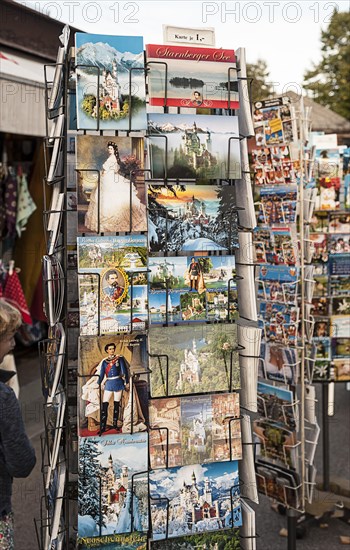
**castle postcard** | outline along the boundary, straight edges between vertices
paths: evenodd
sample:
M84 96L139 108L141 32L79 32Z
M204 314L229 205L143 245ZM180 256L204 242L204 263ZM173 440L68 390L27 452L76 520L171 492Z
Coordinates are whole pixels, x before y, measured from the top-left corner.
M143 40L142 36L127 36L97 35L85 33L75 33L76 53L76 79L77 129L82 130L146 130L145 66L144 61Z

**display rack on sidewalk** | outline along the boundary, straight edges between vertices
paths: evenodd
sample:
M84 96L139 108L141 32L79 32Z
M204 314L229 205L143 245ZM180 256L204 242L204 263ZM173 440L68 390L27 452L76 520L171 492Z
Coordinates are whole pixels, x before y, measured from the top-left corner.
M64 28L53 82L47 84L47 173L43 190L52 189L52 200L45 213L45 228L48 236L47 255L43 258L46 314L50 328L48 340L40 345L46 426L43 448L44 497L41 517L37 525L39 548L102 545L166 548L186 540L187 544L233 539L241 549L256 550L255 514L248 501L258 502L254 463L255 448L248 411L258 411L257 384L261 339L255 296L255 261L253 241L256 226L247 141L254 133L244 49L226 51L228 61L221 70L213 60L221 80L228 74L227 86L220 90L224 105L217 107L203 96L205 87L195 96L171 105L170 81L173 68L170 58L157 62L166 68L160 77L149 45L145 61L141 37L112 37L76 34L76 52L67 52L68 28ZM91 63L101 43L116 51L103 69L103 61ZM284 419L295 418L296 400L283 408ZM284 495L303 493L304 481L297 488L284 484ZM189 77L193 68L184 61L181 67ZM201 79L211 72L202 65ZM181 55L181 46L167 46ZM204 48L185 47L194 54ZM161 104L153 103L160 92ZM159 78L164 84L159 93Z

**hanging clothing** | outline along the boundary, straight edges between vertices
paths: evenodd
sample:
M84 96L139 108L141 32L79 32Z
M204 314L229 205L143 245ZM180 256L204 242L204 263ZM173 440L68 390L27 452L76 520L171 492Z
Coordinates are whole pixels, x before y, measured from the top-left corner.
M11 301L11 304L19 310L22 316L23 323L32 324L32 320L27 304L20 281L17 273L15 270L10 274L9 272L5 280L4 291L3 290L4 296L7 300Z
M5 233L6 221L6 217L5 198L6 182L7 178L3 172L0 178L0 239Z
M16 227L17 233L20 238L22 232L26 229L27 224L30 217L37 208L29 192L26 174L23 174L17 178L18 182L18 193L17 206Z
M21 237L17 239L14 256L15 263L17 267L21 268L21 282L28 306L31 308L36 287L41 274L42 264L41 259L46 253L46 245L43 227L43 211L50 206L52 187L46 185L46 205L43 190L43 179L45 176L45 170L43 144L39 145L33 158L33 170L29 185L29 191L37 207L28 221L27 227L26 231L22 232ZM42 308L42 303L37 306Z
M5 219L6 217L5 226L5 235L8 237L14 237L16 233L16 227L17 205L17 179L12 169L10 168L8 176L5 183Z

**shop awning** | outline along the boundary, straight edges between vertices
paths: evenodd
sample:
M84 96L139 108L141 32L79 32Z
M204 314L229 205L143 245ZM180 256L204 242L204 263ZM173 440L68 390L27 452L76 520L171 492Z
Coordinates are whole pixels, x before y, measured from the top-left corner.
M4 50L0 50L0 102L1 106L0 117L0 131L16 134L35 136L44 136L46 132L45 125L45 103L44 64L26 57ZM53 70L50 66L48 69L48 75L50 78Z

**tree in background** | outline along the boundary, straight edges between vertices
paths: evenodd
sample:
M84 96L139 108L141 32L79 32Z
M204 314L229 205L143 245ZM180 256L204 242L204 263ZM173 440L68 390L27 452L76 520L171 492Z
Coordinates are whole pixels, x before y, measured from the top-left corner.
M252 98L252 102L265 99L273 94L273 85L269 77L270 75L266 61L262 59L258 59L256 63L247 63L247 75L248 79L253 79L251 88ZM248 80L248 86L250 83Z
M329 108L350 120L350 45L349 41L350 35L350 12L334 12L330 22L328 28L321 32L322 52L322 59L318 64L314 64L313 68L305 73L304 78L305 78L304 87L313 92L313 99L317 102Z

